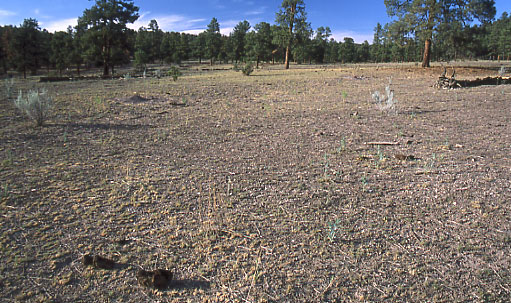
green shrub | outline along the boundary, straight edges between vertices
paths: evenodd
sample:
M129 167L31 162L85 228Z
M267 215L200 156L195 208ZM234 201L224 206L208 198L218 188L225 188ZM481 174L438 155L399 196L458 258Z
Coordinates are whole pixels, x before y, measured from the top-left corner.
M242 73L246 76L249 76L254 70L254 65L250 62L248 63L241 69Z
M46 89L42 89L40 93L38 90L29 90L25 97L20 89L17 99L14 102L16 107L23 113L35 121L37 126L42 126L47 119L50 112L53 106L53 102L52 98L48 94Z
M168 74L172 77L174 81L177 81L182 74L178 67L172 66L169 71Z

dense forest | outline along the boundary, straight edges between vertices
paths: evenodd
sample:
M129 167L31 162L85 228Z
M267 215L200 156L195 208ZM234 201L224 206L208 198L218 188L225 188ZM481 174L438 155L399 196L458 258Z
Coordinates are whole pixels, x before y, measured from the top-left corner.
M138 19L138 8L131 0L97 0L94 6L85 10L76 27L69 27L67 31L52 33L42 30L36 19L25 19L22 25L0 27L0 74L5 74L10 70L16 70L26 77L27 73L34 75L41 70L55 70L60 74L73 72L79 74L82 68L103 67L104 75L115 73L115 67L132 64L141 69L150 63L179 64L187 59L212 64L219 62L269 62L274 63L294 61L299 64L322 63L397 62L422 62L428 42L431 48L427 60L439 60L479 59L509 60L511 56L511 16L506 12L495 21L494 1L484 0L470 2L480 2L479 15L458 17L458 8L438 6L438 22L424 25L425 30L420 30L421 25L408 22L412 7L407 7L405 12L392 9L396 7L403 8L402 1L385 0L389 15L394 16L396 20L385 25L377 24L374 30L374 39L360 44L348 37L341 41L334 41L329 27L319 27L315 31L307 21L304 2L300 0L284 0L280 9L276 14L275 25L264 22L253 25L246 21L240 22L228 36L221 35L218 20L213 18L205 31L197 35L175 32L163 32L155 19L137 31L129 29L126 25ZM429 32L430 36L425 38L424 32ZM471 22L475 16L479 22ZM432 1L439 5L442 1Z

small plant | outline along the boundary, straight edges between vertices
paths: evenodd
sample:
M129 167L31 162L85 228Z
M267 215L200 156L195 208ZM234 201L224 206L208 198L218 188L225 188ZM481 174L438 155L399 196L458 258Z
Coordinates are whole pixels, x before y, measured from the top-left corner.
M330 242L332 242L335 240L339 226L338 226L341 221L342 220L338 219L334 222L329 222L328 225L329 231L327 236Z
M348 94L347 92L343 90L341 93L343 101L344 100L347 98Z
M9 196L9 190L8 185L6 182L1 189L0 192L0 198L8 198Z
M346 142L345 137L342 137L340 142L340 146L337 149L337 153L341 153L341 152L346 150Z
M254 71L254 67L252 63L250 62L248 63L241 69L242 73L246 76L250 76L250 74Z
M241 70L237 62L235 63L234 64L232 69L237 72L239 72Z
M4 80L4 84L6 92L6 96L9 101L13 96L14 84L14 79L12 78L10 79L6 79Z
M391 89L392 79L390 79L388 84L385 89L385 96L382 96L379 91L375 91L372 95L373 100L375 101L377 106L380 110L388 113L391 112L396 113L396 106L397 100L394 99L394 91Z
M41 91L35 90L31 90L27 92L25 97L20 89L17 99L14 102L16 107L22 112L35 121L37 126L43 126L45 122L48 118L49 113L53 106L53 101L51 96L49 96L46 89L42 89Z
M505 66L501 66L501 68L500 68L498 73L500 77L503 77L507 72L507 68Z
M173 81L177 81L182 74L178 67L172 66L169 71L168 73L173 79Z

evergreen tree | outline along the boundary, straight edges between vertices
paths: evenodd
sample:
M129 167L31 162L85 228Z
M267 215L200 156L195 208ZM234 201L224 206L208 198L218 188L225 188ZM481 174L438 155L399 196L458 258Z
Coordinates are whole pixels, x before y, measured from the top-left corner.
M495 0L417 0L413 1L405 0L384 0L388 14L392 17L397 17L406 24L408 31L415 33L420 39L424 41L424 51L422 65L424 67L429 67L431 59L431 46L434 32L438 30L440 25L456 21L464 23L470 21L476 18L483 23L491 21L494 17L495 13Z
M215 59L217 59L221 49L222 43L219 24L216 18L213 18L208 26L207 30L205 32L205 42L206 50L205 48L206 55L210 60L210 65L214 64Z
M22 72L25 79L26 77L27 71L31 71L33 75L36 73L38 66L38 57L40 53L41 39L40 28L37 20L33 19L25 19L21 27L16 30L12 42L12 46L15 53L14 61L18 71Z
M237 62L241 61L245 56L245 44L246 40L245 38L247 34L251 27L248 21L244 21L238 23L235 27L232 33L231 32L230 38L232 45L233 55L233 59Z
M285 54L285 68L289 70L289 65L292 45L295 39L296 29L303 29L306 22L306 18L305 5L303 0L283 0L280 11L276 14L276 21L280 26L283 31L280 35L279 39L281 42L285 42L286 51Z
M127 24L135 22L139 17L138 13L139 9L131 0L96 0L96 4L89 9L85 10L82 17L79 18L79 23L82 27L87 29L85 37L89 51L89 55L94 56L98 56L103 66L103 75L108 77L110 70L116 62L124 61L117 58L125 54L123 49L127 43ZM113 61L114 50L116 57Z
M62 76L62 71L67 68L68 68L71 62L71 55L73 52L73 42L71 34L68 32L64 32L60 31L55 33L52 38L51 43L52 56L51 60L55 65L59 72L59 75Z
M261 61L267 61L271 60L273 47L272 42L272 33L270 23L262 22L255 25L254 31L248 33L246 37L246 50L248 57L256 61L256 68L258 68Z

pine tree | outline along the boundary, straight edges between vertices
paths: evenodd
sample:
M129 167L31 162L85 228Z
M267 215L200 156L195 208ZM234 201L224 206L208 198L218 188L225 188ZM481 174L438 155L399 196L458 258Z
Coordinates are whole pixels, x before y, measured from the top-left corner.
M438 30L440 25L456 21L463 23L471 21L475 18L484 23L493 20L496 11L494 0L419 0L412 1L405 0L384 0L387 9L387 13L392 17L396 17L406 24L408 31L413 32L424 42L424 49L422 67L429 67L431 59L431 47L434 32Z
M114 59L113 55L119 56L125 54L124 50L127 38L127 24L135 22L139 17L138 13L139 9L131 0L96 0L96 4L89 9L85 10L82 17L79 18L79 23L81 27L87 29L85 37L87 41L86 45L89 49L89 55L94 56L98 56L103 66L103 75L108 76L115 61L120 62L119 58Z
M284 42L286 47L285 58L285 68L289 70L289 65L292 45L295 39L296 29L300 29L303 28L306 22L306 18L305 5L303 0L283 0L280 11L276 14L276 21L280 26L284 32L280 33L280 39Z

